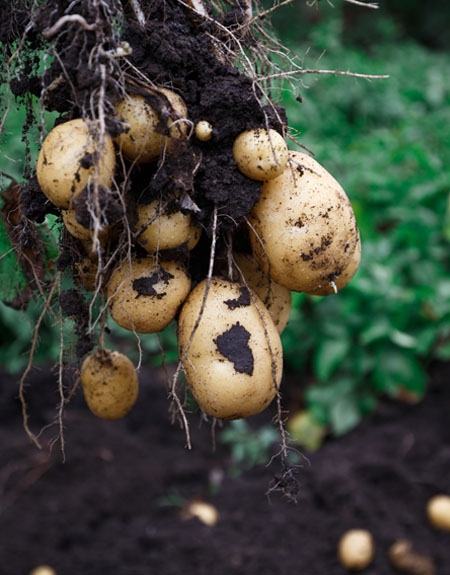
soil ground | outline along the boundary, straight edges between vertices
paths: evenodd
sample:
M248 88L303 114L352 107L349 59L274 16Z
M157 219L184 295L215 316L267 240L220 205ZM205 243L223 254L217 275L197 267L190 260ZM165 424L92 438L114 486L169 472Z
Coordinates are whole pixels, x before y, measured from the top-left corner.
M15 379L3 373L0 394L0 575L27 575L36 564L51 564L59 575L136 575L158 573L165 575L281 575L300 572L305 575L341 575L346 572L336 561L336 541L346 529L358 527L370 529L376 541L376 558L364 575L394 574L386 554L391 543L400 538L409 538L418 552L433 557L437 575L450 574L450 533L434 531L425 518L425 504L434 493L450 491L450 427L447 420L450 407L450 365L438 365L432 369L432 383L425 402L414 406L382 401L377 412L344 438L328 440L300 471L300 498L296 505L275 494L268 499L265 493L277 466L259 466L243 472L239 478L229 477L229 453L219 442L214 453L208 427L193 425L193 451L185 451L183 431L169 422L165 389L160 371L146 371L141 379L141 395L134 411L123 421L112 423L100 421L89 413L79 393L67 410L65 420L66 462L62 463L59 449L39 451L28 442L22 426ZM35 371L28 389L33 429L52 421L58 397L53 373ZM204 526L198 519L181 520L179 507L163 505L174 494L180 499L202 498L216 506L221 518L215 527ZM211 490L212 478L224 478L215 493ZM57 433L53 427L44 434L49 437Z

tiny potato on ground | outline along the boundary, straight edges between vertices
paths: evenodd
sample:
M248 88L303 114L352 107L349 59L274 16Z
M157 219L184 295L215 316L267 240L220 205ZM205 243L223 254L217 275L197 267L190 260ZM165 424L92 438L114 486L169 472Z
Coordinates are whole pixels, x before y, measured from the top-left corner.
M444 494L440 494L433 497L428 501L426 511L430 523L434 528L447 531L450 531L450 496Z
M195 127L195 134L198 140L205 142L210 140L212 136L213 130L212 125L208 122L203 120L198 122Z
M279 133L272 129L268 131L263 128L242 132L235 140L233 146L233 157L237 164L240 171L249 178L260 181L265 181L270 180L280 175L285 168L288 158L288 149L285 140Z
M198 327L193 333L201 309L207 281L203 281L194 288L181 310L178 323L178 337L179 355L182 360L187 382L199 406L209 415L224 419L237 419L254 415L266 408L276 395L282 377L282 348L279 335L269 313L260 299L243 284L213 276ZM190 341L190 346L185 356L185 350Z
M160 120L156 112L142 95L130 95L116 105L116 110L125 125L126 130L119 135L115 140L123 154L130 160L139 163L146 163L157 159L165 146L170 147L170 139L185 139L187 135L187 123L182 119L187 119L187 108L182 98L174 92L165 88L158 88L159 92L165 96L171 107L167 123L169 130L170 136L166 136L157 131L157 127Z
M155 253L161 250L165 250L178 248L185 244L190 251L197 245L201 235L201 229L193 224L191 216L183 214L181 211L167 212L164 206L157 200L147 204L138 206L137 209L138 220L134 230L137 234L137 240L142 247L149 253Z
M366 568L372 562L374 555L374 543L372 535L369 531L361 529L352 529L343 534L338 544L338 558L342 565L348 569L353 570L361 570Z
M111 137L106 134L101 149L89 127L83 119L76 119L58 125L51 130L44 141L38 157L36 169L37 178L42 191L53 204L67 210L87 185L95 179L100 187L110 188L113 178L115 167L115 154L114 147ZM91 157L98 155L98 166L92 165Z
M194 500L187 504L182 510L181 514L181 518L185 520L190 519L195 517L199 519L203 524L210 526L214 526L218 522L219 518L219 513L216 507L210 504L200 500Z
M166 261L158 262L156 258L149 256L145 258L131 258L131 261L125 260L114 269L108 282L107 291L110 313L115 322L123 328L140 333L153 333L163 330L174 318L180 306L188 296L191 286L191 282L183 266L173 261Z
M346 286L356 272L360 259L361 249L359 233L350 201L337 181L316 161L307 155L299 152L290 152L290 161L282 175L264 184L260 198L251 211L249 219L249 232L253 252L260 266L266 271L270 269L270 275L275 281L291 290L316 295L332 294Z
M132 362L123 354L117 351L105 350L99 350L86 357L81 368L81 380L83 391L88 407L97 417L107 420L114 420L124 417L131 409L135 403L138 395L138 380L136 371Z

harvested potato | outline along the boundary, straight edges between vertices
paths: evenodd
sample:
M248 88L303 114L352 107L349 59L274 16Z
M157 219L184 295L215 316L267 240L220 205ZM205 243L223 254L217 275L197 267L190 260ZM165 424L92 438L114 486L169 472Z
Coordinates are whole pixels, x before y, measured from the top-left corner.
M127 130L121 133L115 140L123 153L128 159L141 163L149 162L158 158L164 146L170 147L170 139L186 139L187 131L187 123L181 119L187 119L187 108L182 98L174 92L165 88L157 89L166 97L172 109L167 121L170 137L164 135L157 131L157 127L160 120L157 114L142 95L130 95L116 105L116 111L125 123Z
M29 575L56 575L56 572L51 566L47 565L40 565L34 568L33 568Z
M174 249L180 247L185 243L189 250L193 249L200 239L201 231L198 227L194 225L190 215L186 215L179 211L169 213L162 207L160 202L157 200L145 205L139 205L137 209L138 221L134 230L138 233L138 241L147 252L151 253L155 253L160 250Z
M428 502L426 511L429 521L434 528L443 530L450 531L450 496L442 494L440 494L431 498Z
M345 287L357 270L361 251L359 233L351 205L344 191L335 179L311 157L299 152L290 152L291 161L281 176L263 184L262 195L250 214L250 238L254 254L263 270L270 270L270 275L275 281L291 290L317 295L328 295Z
M38 182L43 192L52 203L58 207L68 209L88 184L96 179L99 186L109 188L112 182L115 166L115 154L112 139L106 134L101 150L98 145L84 120L76 119L58 125L50 131L45 140L39 154L36 170ZM92 164L92 157L95 153L100 155L97 166Z
M184 507L181 512L181 518L185 520L190 519L195 517L199 519L203 524L210 526L214 526L218 522L219 518L219 513L216 507L210 504L200 500L193 500Z
M162 330L173 320L180 306L189 294L191 283L183 266L173 261L158 262L155 258L149 256L145 258L132 258L131 261L125 260L112 271L107 290L110 312L115 322L123 328L141 333L154 333Z
M74 209L69 209L61 211L64 224L68 232L74 237L81 240L90 240L92 236L92 232L79 223L76 219L76 213ZM99 230L99 238L103 238L107 235L111 228L111 226L105 226Z
M82 365L81 372L81 380L84 396L90 410L98 417L108 420L114 420L124 417L131 409L135 403L138 395L138 378L132 362L123 354L117 351L105 350L99 350L87 356Z
M290 290L272 280L269 275L261 269L255 260L251 255L242 253L235 253L234 258L251 290L255 292L262 301L269 312L278 331L281 334L286 326L289 318L291 307L291 294Z
M213 130L212 125L208 122L203 120L198 122L195 127L195 134L198 140L205 142L210 140L212 136Z
M238 169L245 175L253 180L266 181L275 178L281 174L285 168L288 158L288 149L285 141L279 133L272 129L268 131L264 129L247 130L240 134L236 139L233 146L233 156L238 165Z
M236 419L253 415L263 410L273 399L280 384L282 373L282 349L279 335L269 313L259 298L255 294L256 305L252 300L248 289L242 284L213 276L199 324L183 362L183 366L189 386L200 407L211 416L226 419ZM207 283L205 279L194 288L181 310L178 325L179 355L183 357L200 312Z
M361 570L366 568L372 562L374 555L374 544L372 534L366 530L360 529L353 529L346 532L341 538L338 544L338 558L342 565L348 569L355 570Z

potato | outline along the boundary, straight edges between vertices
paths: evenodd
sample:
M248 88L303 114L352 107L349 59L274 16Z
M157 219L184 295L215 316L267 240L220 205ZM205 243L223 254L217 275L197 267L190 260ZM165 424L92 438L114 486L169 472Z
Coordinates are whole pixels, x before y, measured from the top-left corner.
M170 147L170 139L185 139L187 134L187 122L178 120L187 118L187 108L182 98L174 92L165 88L157 89L167 98L173 110L173 115L168 119L167 126L169 127L170 137L164 135L157 131L159 119L157 114L141 95L131 95L116 105L116 111L126 124L128 131L122 132L115 140L123 153L129 160L141 163L146 163L158 158L164 146Z
M372 562L374 555L374 544L372 535L367 530L359 529L353 529L346 532L341 538L338 544L338 558L342 565L348 569L355 570L361 570L367 567Z
M33 568L29 575L56 575L56 571L50 566L46 565L40 565L34 568Z
M69 209L65 210L61 210L63 221L66 228L69 233L74 237L81 240L90 240L92 236L92 232L79 223L76 219L76 213L74 209ZM112 226L105 226L99 230L99 238L105 238L110 230Z
M76 271L76 279L78 283L88 291L95 291L96 287L98 268L98 263L86 255L80 262L76 262L74 266Z
M138 235L138 241L147 252L151 253L155 253L160 250L166 250L180 247L185 243L189 250L193 249L200 239L201 230L195 226L192 222L191 216L186 215L179 211L171 213L166 212L159 201L157 200L145 205L139 205L137 209L138 221L135 228L135 232L139 233L143 226L147 225L143 232Z
M81 381L84 395L89 409L98 417L108 420L114 420L124 417L131 409L135 403L138 395L138 380L135 368L130 360L123 354L117 351L105 350L99 350L87 356L82 365L81 372Z
M191 283L183 266L173 261L166 261L158 263L157 259L150 256L142 259L132 258L131 261L125 260L113 270L108 286L107 291L110 312L115 322L123 328L141 333L153 333L163 330L174 318L180 306L189 294Z
M213 130L212 125L208 122L203 120L198 122L195 127L195 134L198 140L205 142L210 140L212 136Z
M52 203L58 207L67 209L81 193L88 183L97 178L98 185L109 188L112 182L115 166L115 154L112 139L106 134L102 148L100 151L87 124L83 119L75 119L59 125L52 129L44 141L39 154L36 170L38 182L43 192ZM99 157L97 169L92 163L92 155L99 152Z
M272 280L269 275L260 268L254 258L250 254L235 253L234 258L251 290L255 292L262 301L269 312L278 331L281 334L286 326L289 318L291 307L291 294L290 290Z
M450 496L441 494L431 498L428 502L426 511L430 523L434 528L443 530L450 531Z
M183 363L187 382L199 406L211 416L224 419L236 419L253 415L263 410L273 399L280 384L282 373L282 350L280 338L269 313L259 298L253 294L256 306L249 291L243 284L213 276L202 316ZM198 318L206 286L206 279L194 288L181 310L178 325L178 335L179 353L182 358Z
M283 171L286 165L288 158L288 149L285 141L279 133L272 129L268 132L264 129L257 129L243 132L235 139L233 147L233 156L241 172L248 177L255 180L264 181L270 180L280 175Z
M195 517L199 519L203 524L210 526L214 526L218 522L219 518L219 513L216 507L210 504L200 500L193 500L184 507L181 512L181 518L185 520L190 519Z
M300 152L290 152L291 161L281 176L264 184L260 199L253 208L250 215L250 239L254 254L262 269L266 271L270 268L270 275L275 281L291 290L317 295L327 295L344 288L356 272L360 259L360 238L354 214L350 202L338 182L315 160Z

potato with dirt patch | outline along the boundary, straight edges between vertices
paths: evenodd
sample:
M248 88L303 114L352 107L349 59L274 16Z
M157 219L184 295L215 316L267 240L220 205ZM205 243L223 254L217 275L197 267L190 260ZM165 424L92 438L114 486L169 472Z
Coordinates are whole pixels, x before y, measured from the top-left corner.
M354 275L359 264L361 250L359 233L350 201L339 184L319 163L307 155L299 152L290 152L290 160L282 175L264 184L260 199L253 208L249 218L251 243L254 254L260 265L275 281L291 290L316 295L328 295L345 287Z
M179 353L189 386L200 407L211 416L224 419L237 419L254 415L266 408L276 395L282 377L282 349L279 335L269 313L260 299L243 284L213 276L207 296L206 303L200 318L198 328L193 332L200 313L207 284L206 279L194 288L181 310L178 325L178 337Z
M180 211L169 211L166 206L162 206L159 201L156 200L148 204L138 206L137 211L138 219L135 230L139 244L149 253L156 253L161 250L175 249L185 245L190 251L196 246L200 238L201 233L201 229L193 224L191 216L184 214Z
M107 293L110 313L116 323L126 329L140 333L153 333L163 330L174 318L180 306L188 296L191 286L191 282L183 265L172 261L159 262L156 258L149 256L145 258L136 258L126 259L114 269L108 282Z
M115 420L124 417L131 409L135 403L138 395L138 377L133 364L128 357L117 351L101 349L91 354L84 360L81 370L81 380L83 391L88 407L97 417L108 420Z
M279 133L272 129L268 131L264 129L256 129L243 132L235 139L233 146L233 156L237 164L238 168L243 174L252 179L262 181L270 180L282 174L285 168L288 158L288 149L285 140Z
M37 178L42 191L53 204L67 210L88 184L96 182L99 186L110 188L113 179L115 167L115 154L113 142L110 136L106 134L101 145L86 122L82 119L76 119L58 125L51 130L44 141L39 154L36 170ZM96 163L94 157L98 158Z
M188 115L186 106L182 98L177 93L165 88L158 88L158 91L167 102L165 106L167 118L166 124L169 131L169 137L157 130L160 119L157 113L148 102L144 96L137 94L131 95L119 102L116 106L116 110L123 123L124 130L115 140L123 154L130 160L139 163L145 163L150 162L158 158L165 147L170 149L171 139L185 139L188 131L188 125L186 121Z

